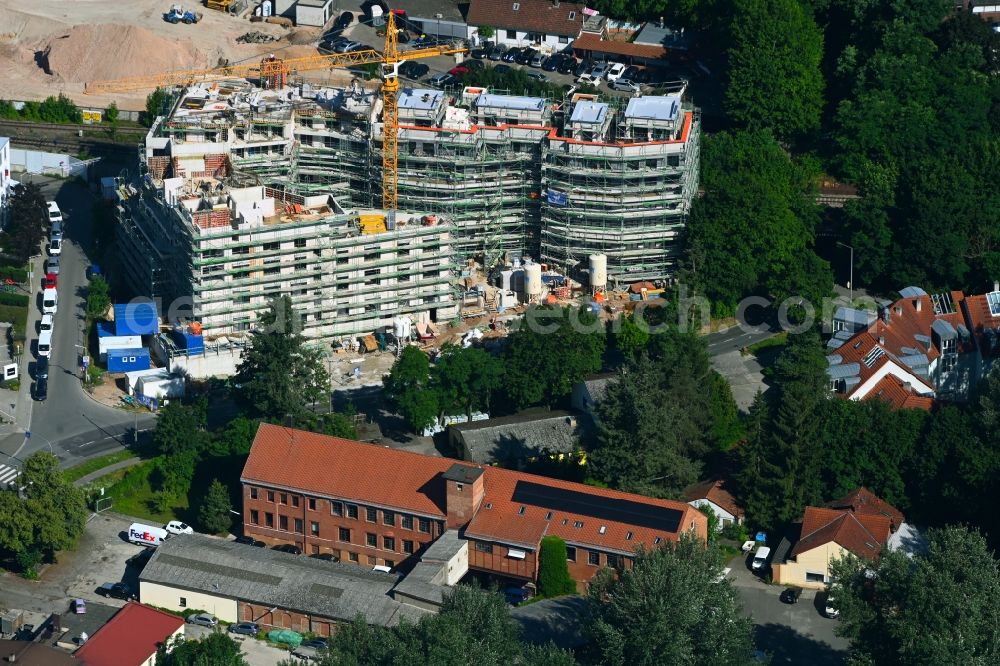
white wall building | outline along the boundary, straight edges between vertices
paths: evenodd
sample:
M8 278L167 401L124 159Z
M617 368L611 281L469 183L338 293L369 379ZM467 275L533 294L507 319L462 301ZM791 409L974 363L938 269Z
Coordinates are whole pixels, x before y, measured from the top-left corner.
M6 203L10 193L11 181L10 140L6 137L0 137L0 227L2 227L6 217Z

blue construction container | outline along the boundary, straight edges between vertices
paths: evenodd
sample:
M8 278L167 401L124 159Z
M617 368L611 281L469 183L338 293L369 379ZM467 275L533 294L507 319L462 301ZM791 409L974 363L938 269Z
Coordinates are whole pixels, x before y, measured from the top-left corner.
M112 337L116 336L114 323L106 322L97 322L96 325L98 336L99 338L108 337Z
M133 349L116 349L108 350L107 355L107 366L108 372L115 373L121 373L149 369L151 365L149 350L148 348L137 348Z
M170 336L175 345L180 349L186 350L187 354L192 356L204 354L204 339L202 334L194 334L185 329L183 330L175 329L170 332Z
M138 300L125 304L114 304L116 335L120 336L135 335L153 335L159 333L159 328L156 305L153 300Z

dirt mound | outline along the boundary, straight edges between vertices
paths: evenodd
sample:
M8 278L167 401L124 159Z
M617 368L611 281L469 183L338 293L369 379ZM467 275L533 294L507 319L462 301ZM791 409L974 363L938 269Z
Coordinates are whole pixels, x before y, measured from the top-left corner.
M76 26L53 37L42 52L44 67L52 74L67 82L80 82L150 75L177 69L204 67L208 57L197 49L189 39L180 35L175 39L168 39L142 27L105 24ZM189 28L198 29L194 26L174 25L179 31Z

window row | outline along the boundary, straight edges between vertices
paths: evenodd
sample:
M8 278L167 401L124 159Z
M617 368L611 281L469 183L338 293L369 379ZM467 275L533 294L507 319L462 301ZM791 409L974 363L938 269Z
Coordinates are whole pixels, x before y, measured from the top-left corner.
M373 507L364 507L365 520L370 523L381 523L387 526L417 531L426 534L431 533L431 520L427 518L416 517L404 514L398 514L390 510L380 510ZM359 519L361 507L355 504L330 500L330 507L331 515L351 519ZM298 509L301 501L300 496L293 493L279 492L271 490L265 490L266 501L283 505L289 505ZM318 511L320 499L312 498L306 498L306 505L309 511ZM250 486L250 499L260 499L260 489ZM257 511L251 511L252 516Z
M618 568L623 565L624 558L620 555L609 553L604 553L604 564L609 567ZM495 550L493 544L487 542L475 541L475 551L487 554L492 554ZM601 553L598 551L585 551L587 554L587 563L591 566L601 566ZM576 563L577 559L577 548L572 546L566 546L567 561Z

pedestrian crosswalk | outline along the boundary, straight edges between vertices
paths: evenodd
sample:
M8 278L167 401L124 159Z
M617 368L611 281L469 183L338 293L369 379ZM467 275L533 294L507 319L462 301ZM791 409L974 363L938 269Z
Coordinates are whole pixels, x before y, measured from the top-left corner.
M19 474L18 469L4 464L0 464L0 487L6 486L8 484L13 482Z

